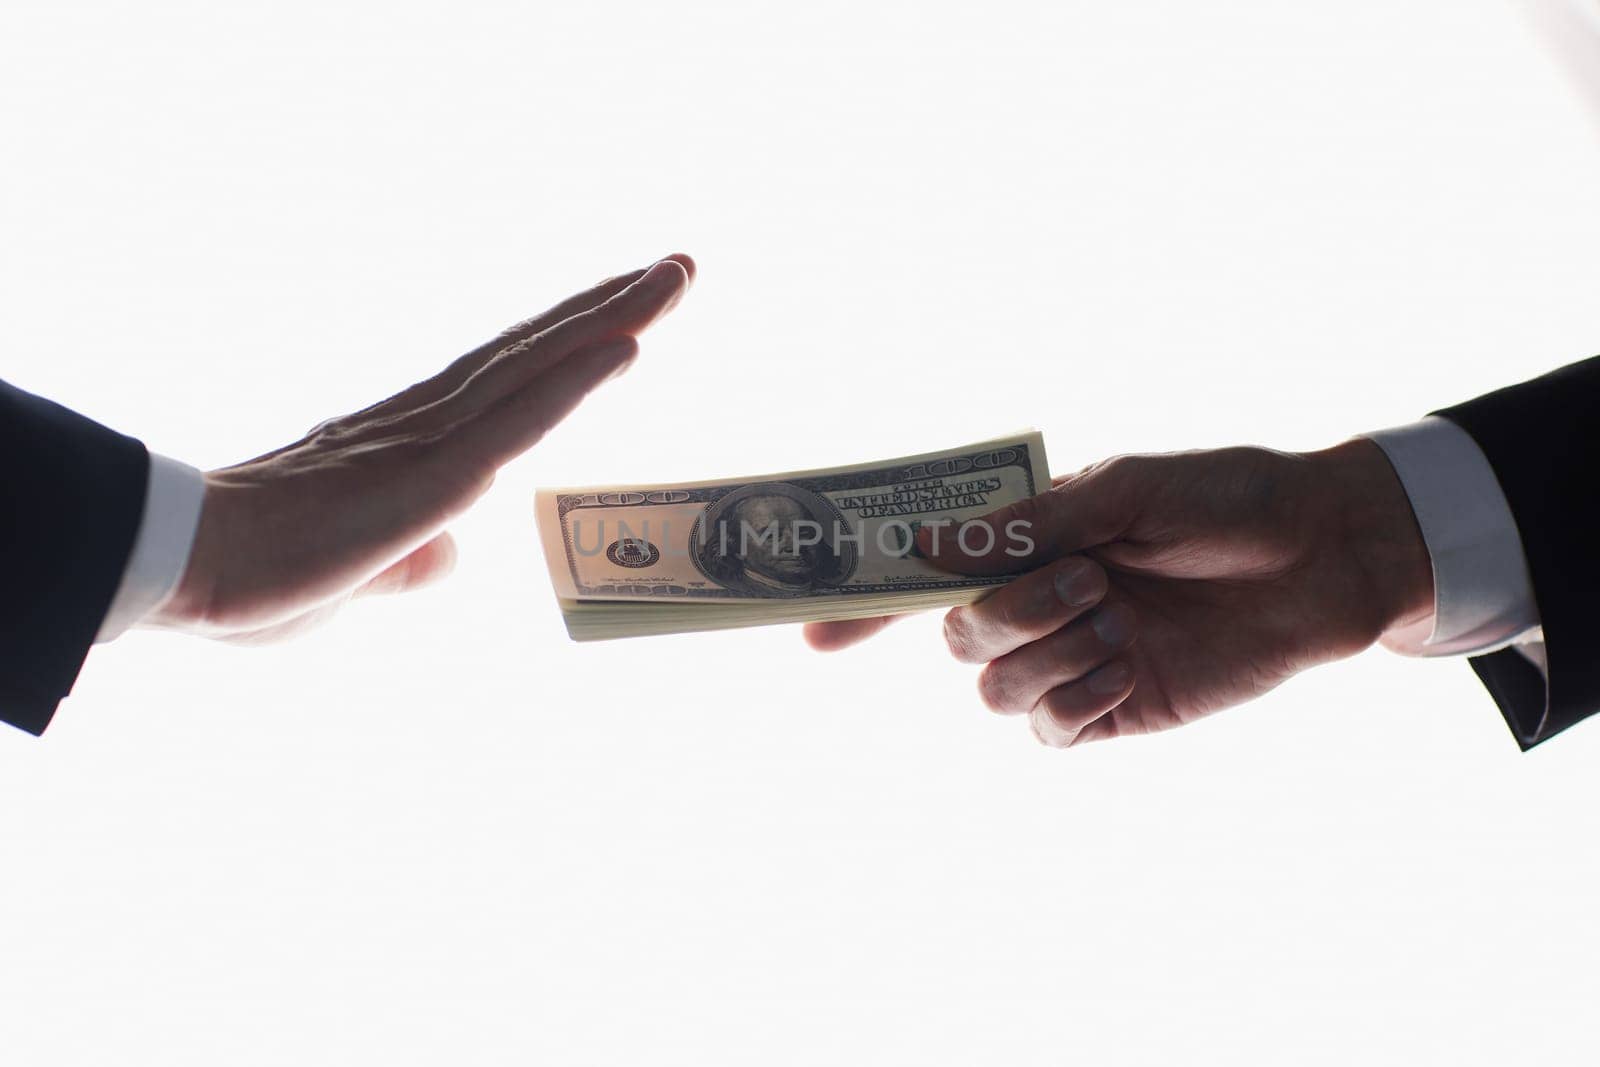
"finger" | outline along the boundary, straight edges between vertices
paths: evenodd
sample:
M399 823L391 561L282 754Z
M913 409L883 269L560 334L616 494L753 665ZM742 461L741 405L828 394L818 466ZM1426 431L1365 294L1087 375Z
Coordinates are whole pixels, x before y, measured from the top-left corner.
M1114 540L1131 524L1139 498L1139 486L1145 470L1142 457L1119 457L1065 480L1045 492L958 525L924 525L918 532L918 546L935 565L957 573L984 575L1016 573L1043 562Z
M557 348L575 347L598 342L622 334L638 335L674 307L688 291L691 281L689 270L678 259L668 258L657 262L637 281L606 301L586 311L566 318L543 332Z
M438 373L403 390L391 397L349 416L353 419L367 419L419 409L443 399L453 393L500 351L537 334L567 317L590 309L621 292L642 277L648 268L639 269L606 279L591 288L566 299L544 312L512 326L493 339L457 358Z
M989 663L978 678L979 694L990 709L1005 714L1030 713L1048 692L1084 677L1134 643L1136 623L1133 612L1126 604L1118 602L1107 604L1089 616Z
M639 344L633 337L623 336L575 351L529 385L506 396L461 421L445 439L451 447L443 451L446 462L467 464L469 469L496 469L530 448L566 416L597 386L625 371L637 355Z
M541 313L517 323L494 338L459 357L438 373L363 411L352 417L373 417L417 409L439 401L453 393L497 354L510 346L526 340L575 315L591 310L617 295L642 278L649 268L641 268L605 279L588 289L567 298ZM678 263L691 282L698 271L693 259L686 254L676 253L663 258Z
M985 663L1050 634L1100 601L1108 589L1108 579L1102 567L1086 557L1073 556L1018 578L973 604L951 609L945 618L944 636L954 658L964 663Z
M814 650L825 652L836 651L866 640L903 616L891 615L859 619L806 623L803 628L803 637Z
M360 586L355 595L389 594L413 590L441 579L453 571L458 554L453 537L447 532L438 535Z
M463 359L477 355L480 365L497 352L512 344L535 336L574 316L594 309L617 295L642 278L652 268L646 267L605 279L588 290L568 298L542 313L513 326ZM656 262L661 263L671 261L681 266L690 285L698 270L692 258L682 253L673 253Z
M443 403L455 414L477 411L531 385L574 352L612 340L637 336L676 305L688 288L688 274L680 263L665 259L651 267L643 276L597 307L568 318L545 331L502 350Z
M1088 723L1071 741L1069 748L1091 742L1124 736L1123 714L1129 703L1126 699L1113 709Z
M698 268L692 257L685 253L673 253L663 258L676 262L683 267L689 282L692 286L697 276Z
M1135 683L1134 673L1128 662L1117 660L1103 666L1085 678L1053 690L1036 706L1030 716L1030 724L1039 742L1051 747L1064 747L1099 736L1114 736L1116 730L1101 725L1109 723L1114 727L1113 712L1132 694Z

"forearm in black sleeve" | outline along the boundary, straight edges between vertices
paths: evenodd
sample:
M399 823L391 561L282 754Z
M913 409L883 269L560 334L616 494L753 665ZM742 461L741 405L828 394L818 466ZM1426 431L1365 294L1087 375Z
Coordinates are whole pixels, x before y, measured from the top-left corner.
M142 519L150 459L143 445L58 405L0 382L0 561L0 720L37 735L45 729L60 699L69 693L116 591Z
M1600 500L1596 500L1600 467L1600 357L1596 357L1435 413L1461 426L1483 450L1507 499L1522 541L1544 635L1547 670L1544 675L1514 648L1474 658L1472 665L1500 707L1523 749L1538 743L1600 710Z

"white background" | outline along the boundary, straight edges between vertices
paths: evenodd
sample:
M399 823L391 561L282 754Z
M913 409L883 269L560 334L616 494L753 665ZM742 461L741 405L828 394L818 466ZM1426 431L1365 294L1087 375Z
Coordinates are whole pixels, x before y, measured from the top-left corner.
M873 459L1039 426L1061 471L1113 453L1242 442L1317 447L1600 351L1600 121L1572 72L1588 44L1568 36L1565 64L1514 4L1485 1L756 4L64 3L36 0L0 13L0 373L203 467L250 457L418 378L504 325L598 279L680 248L700 258L702 281L633 368L513 468L456 530L464 558L450 583L404 599L363 602L308 639L262 651L139 632L96 650L45 739L0 735L0 1059L13 1064L1227 1063L1594 1062L1600 879L1594 722L1523 756L1464 662L1410 662L1376 651L1296 680L1264 700L1171 734L1052 753L977 703L972 671L948 660L931 616L837 657L814 656L786 629L577 647L565 639L535 543L535 485L720 476Z

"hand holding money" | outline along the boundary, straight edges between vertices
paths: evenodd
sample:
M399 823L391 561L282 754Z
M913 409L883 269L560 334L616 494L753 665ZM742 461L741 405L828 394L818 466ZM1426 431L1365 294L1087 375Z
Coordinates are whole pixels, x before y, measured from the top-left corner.
M979 677L979 694L996 711L1028 715L1039 739L1056 746L1167 729L1255 697L1309 666L1355 654L1378 640L1400 650L1428 635L1433 621L1433 582L1429 556L1401 483L1377 444L1359 438L1329 449L1300 455L1250 447L1114 459L1058 481L1050 492L990 516L990 524L1029 520L1038 549L1026 559L948 552L937 555L940 564L962 574L1033 568L982 602L949 613L944 634L956 659L986 665ZM867 637L889 621L883 618L812 624L806 635L815 648L838 649Z
M927 547L946 539L972 551L1029 554L1033 547L1025 526L975 535L964 521L1035 495L1050 483L1041 437L1032 432L945 451L852 466L705 482L544 490L536 496L537 518L545 555L570 636L580 641L802 621L849 619L969 602L1005 580L1001 575L955 575L932 564Z

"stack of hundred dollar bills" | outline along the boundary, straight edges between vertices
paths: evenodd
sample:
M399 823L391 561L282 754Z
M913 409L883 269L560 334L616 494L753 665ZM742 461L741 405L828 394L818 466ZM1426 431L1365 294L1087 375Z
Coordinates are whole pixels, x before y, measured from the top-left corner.
M580 641L900 613L970 602L1007 578L954 575L930 565L914 543L917 529L932 524L953 540L963 522L1049 489L1050 481L1041 435L1029 432L943 451L852 466L712 481L538 490L536 520L568 634ZM975 537L961 546L983 554L985 538Z

